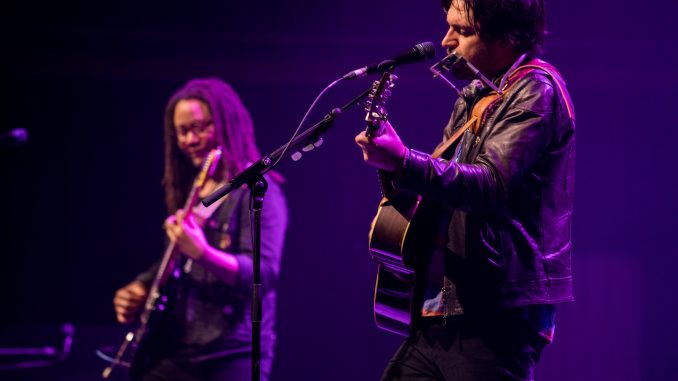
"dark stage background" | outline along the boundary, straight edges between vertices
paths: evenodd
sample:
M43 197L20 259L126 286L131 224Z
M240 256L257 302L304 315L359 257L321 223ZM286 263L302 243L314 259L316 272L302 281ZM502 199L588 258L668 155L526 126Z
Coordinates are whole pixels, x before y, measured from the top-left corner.
M115 325L111 302L114 291L157 258L163 250L162 222L165 217L161 187L163 106L171 93L191 77L218 76L232 83L254 116L260 149L269 151L286 141L317 93L329 82L348 71L389 56L422 41L440 41L447 27L437 1L201 1L189 2L15 2L3 6L2 39L2 91L0 131L22 126L30 131L29 144L0 151L0 317L3 346L60 345L59 325L70 321L77 328L72 355L62 364L41 370L0 372L0 379L94 380L104 365L94 354L95 347L119 344L124 331ZM537 380L678 380L675 279L678 204L676 200L675 113L678 90L674 1L561 1L547 0L549 35L544 56L562 69L577 109L578 166L575 209L574 260L576 302L560 307L555 343L544 352ZM376 380L401 339L374 328L371 310L374 267L367 253L367 231L379 197L374 171L364 164L352 137L362 128L363 111L353 110L342 115L320 149L305 155L302 161L281 164L291 216L279 295L278 345L273 380ZM389 103L391 118L408 146L430 151L440 138L455 96L440 82L432 80L425 64L399 68L400 79ZM342 84L323 98L312 121L369 86L369 79Z

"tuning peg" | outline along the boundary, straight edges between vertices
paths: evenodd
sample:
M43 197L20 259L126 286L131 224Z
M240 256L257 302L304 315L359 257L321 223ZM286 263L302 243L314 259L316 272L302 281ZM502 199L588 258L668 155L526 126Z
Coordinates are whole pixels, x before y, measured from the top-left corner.
M296 162L297 161L299 161L302 157L302 153L298 151L296 151L291 155L291 159Z

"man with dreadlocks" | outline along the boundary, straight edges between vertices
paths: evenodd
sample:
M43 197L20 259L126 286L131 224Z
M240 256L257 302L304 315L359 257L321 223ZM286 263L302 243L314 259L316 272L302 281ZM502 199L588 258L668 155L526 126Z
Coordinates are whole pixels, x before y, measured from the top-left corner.
M416 246L422 250L415 253L415 297L409 336L389 364L381 380L532 380L534 368L545 345L553 340L555 304L572 300L572 281L570 268L575 129L573 108L561 76L552 66L536 57L544 38L544 0L442 0L449 28L441 44L447 51L462 57L477 69L482 76L466 65L452 66L452 75L460 79L472 80L456 102L442 142L432 155L408 149L388 122L384 122L385 132L379 136L367 136L364 132L356 137L366 163L391 173L395 189L422 196L420 206L430 206L429 226L412 230L432 232L430 239L418 239Z
M260 157L255 141L251 116L229 84L217 79L196 79L189 82L172 96L166 108L164 126L165 165L163 182L169 216L165 223L166 234L184 256L192 261L190 268L185 265L176 289L178 297L173 314L178 331L171 344L155 347L157 359L140 378L145 381L158 380L249 380L251 372L251 319L252 249L248 189L242 188L232 191L218 207L205 215L201 221L191 215L183 220L184 211L180 210L203 161L210 150L218 146L222 148L223 154L214 175L208 179L200 195L204 197ZM275 290L287 220L286 203L279 186L281 177L272 172L267 178L269 185L262 216L261 277L264 288L261 363L262 380L267 380L271 367L275 337ZM122 323L135 321L157 270L156 265L116 292L113 303L118 321Z

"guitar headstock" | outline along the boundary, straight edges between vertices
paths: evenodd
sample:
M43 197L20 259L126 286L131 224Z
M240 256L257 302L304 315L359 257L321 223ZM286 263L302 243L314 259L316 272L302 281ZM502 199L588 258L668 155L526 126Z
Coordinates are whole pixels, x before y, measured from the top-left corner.
M378 136L382 134L382 122L388 119L388 114L384 106L386 102L392 93L391 89L395 86L394 82L398 78L395 74L388 72L384 72L381 78L373 83L372 88L368 96L366 108L367 113L365 119L367 123L366 132L366 136Z
M215 172L219 162L222 155L222 151L221 147L216 147L209 152L202 163L200 172L196 177L194 183L194 188L201 188L205 183L208 178Z

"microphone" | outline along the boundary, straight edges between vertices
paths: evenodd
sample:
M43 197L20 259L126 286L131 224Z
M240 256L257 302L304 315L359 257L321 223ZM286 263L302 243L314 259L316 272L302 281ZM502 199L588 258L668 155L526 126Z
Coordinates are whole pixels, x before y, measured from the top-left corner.
M70 353L73 342L73 338L75 334L75 328L71 323L66 323L62 325L62 332L64 335L64 341L63 346L59 354L59 360L63 361L67 358Z
M26 129L22 128L15 128L6 132L0 133L0 146L4 146L19 145L27 142L28 138L28 133Z
M377 64L373 64L350 72L343 76L342 79L354 79L363 77L367 75L386 71L401 65L426 61L432 59L435 54L435 49L433 43L429 42L422 42L390 59L384 60Z

